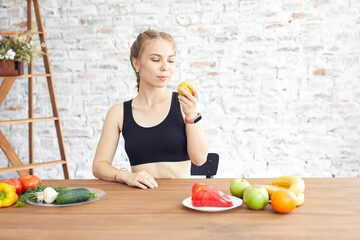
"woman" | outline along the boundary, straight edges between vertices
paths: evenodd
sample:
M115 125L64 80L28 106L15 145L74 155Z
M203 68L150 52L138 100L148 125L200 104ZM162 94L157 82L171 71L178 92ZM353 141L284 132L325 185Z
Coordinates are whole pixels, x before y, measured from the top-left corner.
M102 133L93 162L93 173L95 177L105 180L123 182L130 186L138 187L143 189L159 187L154 178L185 178L190 176L191 161L197 165L202 165L206 160L208 152L208 145L205 135L198 106L199 96L198 90L189 84L189 88L193 91L193 95L181 87L180 90L185 96L165 89L170 81L176 68L175 64L176 48L175 42L169 34L148 30L138 35L131 48L130 60L137 78L137 87L138 93L136 97L129 101L112 106L108 112L105 120ZM125 142L125 150L129 158L131 166L131 172L113 167L112 164L121 131Z

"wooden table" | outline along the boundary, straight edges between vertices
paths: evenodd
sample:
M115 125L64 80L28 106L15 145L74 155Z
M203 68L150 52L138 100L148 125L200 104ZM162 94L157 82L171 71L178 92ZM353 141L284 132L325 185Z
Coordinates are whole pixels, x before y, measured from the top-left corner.
M192 185L196 182L203 182L211 185L228 194L231 179L158 179L159 186L157 189L147 190L135 189L122 184L97 180L44 180L42 185L77 187L91 187L104 190L107 194L103 199L90 203L75 206L63 207L42 207L31 205L27 207L17 208L10 207L0 209L0 238L5 240L14 239L46 239L50 240L65 239L199 239L336 239L360 239L357 231L360 227L360 178L311 178L304 179L306 184L305 197L305 203L288 214L278 214L273 211L269 203L264 210L256 211L248 209L245 204L237 208L223 212L213 213L201 212L189 209L182 205L182 201L191 195ZM251 183L271 184L272 179L247 179Z

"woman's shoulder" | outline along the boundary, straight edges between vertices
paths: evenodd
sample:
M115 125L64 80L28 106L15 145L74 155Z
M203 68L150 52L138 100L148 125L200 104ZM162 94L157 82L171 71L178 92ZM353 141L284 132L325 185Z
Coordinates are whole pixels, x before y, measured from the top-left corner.
M122 106L124 106L124 102L120 102L122 103L118 103L111 106L109 110L109 114L111 111L111 113L115 113L119 112L121 113L124 107Z
M109 108L107 115L107 118L118 119L122 119L123 117L124 102L120 102L122 103L118 103L113 105Z
M108 111L107 116L106 115L107 122L118 125L120 130L122 130L123 120L123 116L124 102L120 102L122 103L119 103L112 105Z

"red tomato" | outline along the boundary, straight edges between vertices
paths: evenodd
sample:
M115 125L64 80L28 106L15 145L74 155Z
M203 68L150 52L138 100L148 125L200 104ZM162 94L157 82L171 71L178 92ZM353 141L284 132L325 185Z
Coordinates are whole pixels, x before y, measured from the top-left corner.
M28 188L30 188L34 189L36 185L41 185L41 181L37 176L33 175L25 175L18 178L22 186L22 192L24 193L26 192Z
M13 178L9 179L5 179L0 181L0 183L6 183L15 187L16 189L16 194L20 195L18 194L20 194L22 190L22 186L19 180L15 179L16 178Z

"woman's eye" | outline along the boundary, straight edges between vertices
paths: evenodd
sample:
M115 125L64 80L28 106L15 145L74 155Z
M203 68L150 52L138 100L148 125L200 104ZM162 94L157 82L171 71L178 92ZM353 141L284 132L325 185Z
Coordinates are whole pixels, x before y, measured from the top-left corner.
M159 62L161 60L157 59L152 59L153 62Z
M174 63L176 61L174 60L168 60L169 63Z

